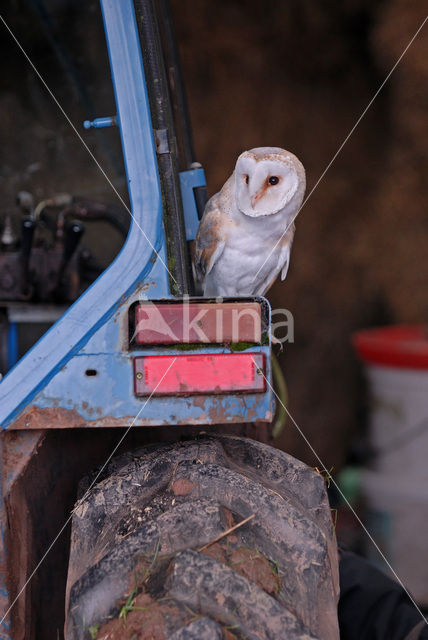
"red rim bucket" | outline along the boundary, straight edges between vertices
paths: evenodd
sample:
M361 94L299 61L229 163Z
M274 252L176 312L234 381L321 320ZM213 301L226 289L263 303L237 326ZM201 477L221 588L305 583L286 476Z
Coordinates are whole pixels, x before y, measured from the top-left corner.
M359 331L353 335L352 342L359 356L365 363L390 367L413 369L428 370L428 325L400 325Z

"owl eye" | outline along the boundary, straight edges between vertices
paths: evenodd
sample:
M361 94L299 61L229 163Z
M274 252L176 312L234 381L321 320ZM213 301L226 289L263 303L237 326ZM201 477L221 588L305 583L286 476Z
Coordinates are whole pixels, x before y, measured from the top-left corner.
M268 183L273 186L279 183L279 178L276 176L272 176L268 179Z
M243 176L244 180L247 185L249 184L249 178L248 174L244 174Z

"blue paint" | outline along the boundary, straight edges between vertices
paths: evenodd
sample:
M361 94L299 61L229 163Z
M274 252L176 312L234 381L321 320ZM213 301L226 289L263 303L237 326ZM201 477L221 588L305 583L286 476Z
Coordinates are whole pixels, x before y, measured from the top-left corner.
M102 275L7 375L0 384L0 421L3 429L10 427L21 413L32 406L43 408L59 407L76 411L84 423L99 426L111 418L126 425L138 414L146 400L134 396L132 359L142 351L129 349L128 314L131 305L141 299L171 298L166 264L167 260L162 219L162 204L152 126L136 21L132 1L101 0L115 95L133 218L128 238L119 256ZM143 425L212 423L228 421L247 421L269 419L273 409L272 395L269 388L265 393L207 397L202 409L200 398L195 402L188 398L152 398L137 423ZM193 188L206 185L203 169L194 169L180 174L187 238L195 237L198 221ZM270 345L256 348L266 354L267 374L270 378ZM224 352L226 347L215 346L201 352ZM99 374L91 378L85 375L86 369L95 369ZM165 353L164 349L147 349L146 353ZM171 347L167 353L181 353Z
M116 126L117 122L116 120L116 116L112 116L110 117L102 117L96 118L91 121L86 119L83 123L83 127L87 130L91 128L105 128L109 127Z
M103 274L0 382L0 422L5 429L33 398L61 369L65 364L115 312L138 286L156 286L157 297L170 297L168 274L160 259L166 264L165 241L162 223L162 204L149 106L134 10L131 0L116 2L112 0L101 0L118 113L120 117L119 129L122 141L133 218L126 243L117 258ZM153 263L153 247L160 254Z
M186 236L186 240L190 241L195 239L199 223L199 219L193 189L199 187L206 186L206 182L204 170L201 168L191 170L178 173L179 175L183 208Z
M43 336L18 363L16 367L0 383L0 402L4 396L5 402L9 399L9 404L12 409L6 419L2 420L2 414L6 408L6 404L0 406L0 417L2 429L6 429L29 404L39 391L49 384L49 383L58 372L63 372L67 362L81 351L93 336L104 331L118 333L115 325L109 321L119 309L119 302L127 308L127 303L131 304L134 300L131 294L145 280L133 282L128 291L124 293L121 300L116 302L104 315L95 322L94 326L90 328L80 341L75 344L71 343L67 353L45 377L34 384L29 395L13 408L13 396L7 393L5 382L9 381L14 378L11 374L16 371L20 371L34 351L37 359L45 349L49 349L49 338L58 327L62 336L67 327L63 327L61 321L84 299L85 295L81 297L55 325L49 330ZM151 277L149 283L143 285L150 290L155 286L155 295L151 296L156 299L162 291L161 276L167 277L160 259L166 260L164 248L159 251L159 256L152 267L151 263L148 268ZM93 309L89 307L87 311L88 317L94 317ZM110 343L119 345L121 341L117 340ZM70 323L69 328L74 329L76 324ZM120 290L120 282L117 282L117 289ZM35 370L34 375L41 372ZM80 324L85 326L81 320ZM90 287L95 287L96 283ZM88 289L85 294L91 290ZM20 390L17 387L16 392Z
M134 396L134 386L132 358L142 355L142 351L135 349L125 353L119 352L100 354L87 353L76 356L68 362L65 369L57 374L53 380L36 396L33 402L40 408L56 406L66 409L73 407L82 418L93 426L102 426L104 416L123 420L124 427L130 425L145 404L144 409L134 424L140 426L219 423L233 421L244 422L256 419L262 420L271 418L272 400L270 389L265 393L226 394L209 396L198 396L196 404L193 397L183 396L152 397L146 405L146 398ZM166 354L179 356L184 353L175 347L161 348L144 348L144 355ZM270 361L270 348L266 346L254 346L248 351L265 353L267 365L266 377L271 378ZM230 352L225 346L197 349L194 353L226 353ZM89 377L84 374L87 369L95 369L98 375ZM189 355L193 351L185 351Z
M138 299L157 299L170 297L162 219L161 200L156 155L136 24L132 3L128 0L118 3L111 0L102 0L102 6L116 99L133 216L130 233L122 251L116 260L3 380L0 385L0 419L3 429L8 428L25 408L36 406L40 408L60 407L77 411L84 421L96 426L106 417L121 419L126 425L137 415L145 401L133 394L132 358L138 353L128 349L128 308ZM270 390L263 394L227 395L207 398L204 408L186 398L153 398L146 406L138 424L214 423L227 420L246 421L248 411L252 420L267 418L272 410L272 399ZM193 189L206 183L202 168L181 173L180 178L185 206L188 237L194 237L198 222ZM85 375L85 369L97 369L98 375L93 379ZM270 380L270 347L260 347L266 354L269 365L268 376ZM208 350L212 352L223 352L222 346ZM160 254L157 258L149 244L151 243Z
M7 364L9 370L17 363L18 359L18 339L17 324L14 322L9 322L8 326L7 343Z

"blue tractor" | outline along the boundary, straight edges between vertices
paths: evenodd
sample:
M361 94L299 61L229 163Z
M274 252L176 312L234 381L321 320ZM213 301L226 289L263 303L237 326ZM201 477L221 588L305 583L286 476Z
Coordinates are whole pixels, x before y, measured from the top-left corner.
M63 635L51 621L65 620L64 637L68 640L103 638L337 638L337 565L334 535L322 476L291 457L263 443L274 416L269 302L263 298L209 299L199 296L192 278L190 251L206 199L204 170L195 161L170 16L165 0L100 0L118 113L85 123L86 127L116 126L120 134L128 184L131 225L121 253L0 382L0 405L2 478L0 558L0 639L55 639Z

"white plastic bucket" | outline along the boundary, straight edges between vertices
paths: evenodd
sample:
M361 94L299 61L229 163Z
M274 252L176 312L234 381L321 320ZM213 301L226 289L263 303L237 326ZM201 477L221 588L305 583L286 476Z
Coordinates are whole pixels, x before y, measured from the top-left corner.
M362 475L362 487L364 499L368 509L367 528L381 548L396 573L418 602L428 607L428 333L425 325L382 328L360 332L354 338L354 344L366 367L370 401L369 430L369 441L374 454L370 470L365 470ZM368 555L379 563L381 557L370 543L367 547Z
M428 492L426 486L407 483L403 476L399 482L396 477L389 477L368 470L363 472L361 479L363 493L367 509L366 527L382 551L396 575L390 569L369 539L366 540L366 556L395 578L399 578L417 602L423 606L428 606L428 537L427 533L428 511Z
M369 424L369 442L374 455L372 466L378 473L392 476L399 485L403 477L414 486L416 491L420 490L420 483L424 485L428 501L428 371L419 371L396 368L389 368L372 365L367 365L367 376L369 384L370 409Z

